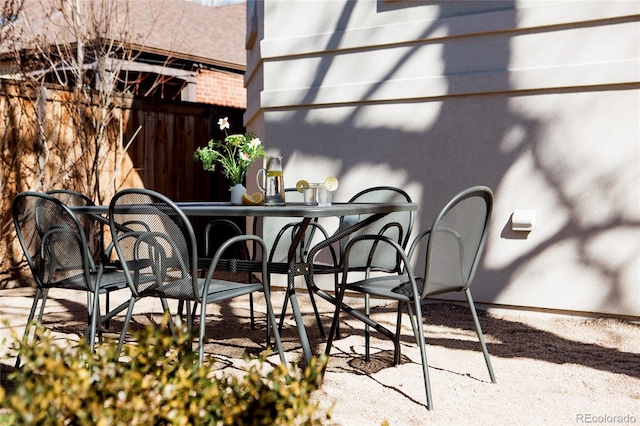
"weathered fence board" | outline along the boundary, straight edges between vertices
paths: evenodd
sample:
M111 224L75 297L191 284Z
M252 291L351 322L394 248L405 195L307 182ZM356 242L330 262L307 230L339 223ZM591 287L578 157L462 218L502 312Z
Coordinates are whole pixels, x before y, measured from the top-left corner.
M220 173L205 172L192 156L196 148L207 143L210 138L223 139L223 135L215 124L220 117L227 117L237 125L242 122L243 109L189 103L149 101L125 98L114 114L115 119L109 134L113 136L113 146L98 147L78 142L78 135L88 129L79 129L74 126L68 101L69 95L63 91L48 89L45 103L40 105L41 113L33 102L34 97L9 84L0 86L0 148L1 152L0 191L0 289L17 279L22 281L23 261L12 226L11 202L17 193L26 190L47 190L55 188L69 188L85 193L89 192L92 162L82 158L94 155L104 165L99 177L98 194L87 194L105 204L115 191L126 187L141 186L161 192L175 200L227 200L229 183L225 181ZM36 116L39 112L46 117L45 132L47 143L44 148L39 142ZM118 150L119 145L125 146L131 140L131 144L123 157ZM196 220L195 225L199 231L204 225Z

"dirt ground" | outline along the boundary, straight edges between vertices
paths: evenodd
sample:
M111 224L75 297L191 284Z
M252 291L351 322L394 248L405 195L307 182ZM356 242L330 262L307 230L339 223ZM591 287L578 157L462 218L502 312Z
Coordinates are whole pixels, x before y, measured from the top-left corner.
M441 303L426 305L424 317L434 410L427 410L419 353L413 338L409 321L404 321L401 365L392 367L393 345L376 332L372 332L372 360L364 363L363 325L344 314L342 319L343 338L335 342L322 387L313 397L325 408L332 407L331 425L380 425L386 420L391 425L523 425L640 424L640 323L608 318L590 319L560 316L479 313L497 380L496 384L491 383L468 310L465 306ZM244 351L258 353L264 346L264 306L258 298L255 331L248 326L248 300L240 298L233 302L209 307L207 336L215 340L206 347L207 353L217 356L222 368L236 368ZM52 292L45 315L45 325L63 338L77 338L85 323L83 297L61 291ZM21 332L26 322L32 291L28 289L0 290L0 318L9 320L10 326L0 325L0 342L9 335L9 327ZM288 361L300 361L302 356L294 321L289 310L282 335ZM308 295L299 295L314 353L324 352L326 340L320 336L312 315ZM137 305L134 320L136 326L159 320L161 312L159 301L148 300ZM6 341L0 349L0 368L2 384L7 386L6 377L14 364ZM395 317L395 309L381 305L374 308L372 316L389 326ZM325 330L329 329L333 312L332 305L318 301ZM284 294L276 290L271 297L278 317ZM116 317L106 338L116 338L121 319ZM272 355L269 360L276 362L278 356Z

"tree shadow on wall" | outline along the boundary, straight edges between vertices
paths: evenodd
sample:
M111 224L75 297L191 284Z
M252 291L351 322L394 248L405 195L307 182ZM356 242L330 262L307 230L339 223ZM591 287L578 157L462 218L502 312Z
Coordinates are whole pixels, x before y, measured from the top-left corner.
M487 12L500 12L500 28L517 28L515 2L390 2L381 0L377 2L378 14L402 9L429 6L438 7L438 16L415 39L427 42L403 45L402 57L376 66L385 69L385 74L354 102L316 106L316 99L334 64L335 56L321 55L309 91L300 101L301 107L287 119L270 125L270 139L298 141L281 147L284 158L294 158L298 152L309 158L329 158L336 170L335 174L345 178L370 173L372 182L386 173L393 173L394 179L403 179L406 186L418 184L422 192L417 198L420 208L415 229L427 228L441 207L463 188L480 184L488 186L496 192L496 205L500 205L500 188L510 183L513 166L526 164L528 175L535 177L537 188L525 187L531 201L555 212L554 222L566 215L552 235L530 245L522 255L492 269L480 268L477 277L483 287L483 302L496 301L509 283L528 266L536 264L560 249L571 261L601 280L607 292L601 306L625 306L628 302L623 290L629 274L640 253L640 245L623 248L618 262L607 262L602 253L592 250L595 244L618 233L637 230L640 222L629 215L619 197L609 196L606 217L589 217L592 207L603 207L597 200L585 202L584 197L605 182L621 196L620 189L631 187L638 177L622 170L638 170L629 157L616 174L580 180L575 172L577 160L560 152L546 140L549 124L524 112L522 92L514 91L510 80L511 39L524 31L482 33L475 37L466 37L468 21L459 17ZM433 98L378 101L386 82L403 77L403 67L410 61L419 62L425 53L425 49L439 49L447 93ZM355 12L356 2L346 2L324 51L340 51L343 38ZM371 124L374 109L387 107L409 112L401 120L409 125L388 126ZM536 95L572 95L588 92L586 88L539 90ZM341 111L341 121L335 125L323 123L317 118L330 108ZM502 239L515 238L511 233L494 233L488 241L487 252ZM322 134L322 143L302 144L309 134ZM366 69L350 69L351 75L366 75ZM422 132L410 130L423 121ZM535 200L544 193L545 199Z

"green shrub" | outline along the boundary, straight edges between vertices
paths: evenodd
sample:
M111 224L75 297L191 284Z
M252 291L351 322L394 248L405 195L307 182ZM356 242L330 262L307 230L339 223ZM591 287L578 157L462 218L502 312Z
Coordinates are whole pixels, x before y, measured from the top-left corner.
M118 361L116 342L100 344L94 354L86 344L75 345L67 341L61 345L41 329L37 330L37 344L21 346L19 350L24 366L10 375L14 390L1 398L4 392L0 386L0 404L11 411L11 416L15 424L134 425L184 425L217 424L222 425L267 424L286 425L295 424L318 425L329 418L329 412L320 414L318 404L309 402L312 392L319 387L326 358L315 359L303 373L292 365L287 369L285 365L271 366L265 363L264 354L253 360L245 358L246 368L243 376L222 371L212 375L212 361L208 359L202 367L197 366L197 354L182 349L190 337L185 330L180 328L170 334L166 319L161 327L148 327L134 336L137 344L125 345L126 362Z

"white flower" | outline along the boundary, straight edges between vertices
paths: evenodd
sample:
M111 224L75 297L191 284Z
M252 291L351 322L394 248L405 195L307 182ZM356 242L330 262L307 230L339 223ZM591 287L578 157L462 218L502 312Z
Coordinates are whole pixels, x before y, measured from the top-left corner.
M249 141L249 146L252 150L254 149L261 145L261 142L259 138L254 138Z
M218 123L220 130L230 129L230 126L228 118L229 117L224 117L226 118L220 118L218 122Z
M224 131L225 137L223 141L210 140L206 146L197 148L193 156L203 162L203 168L208 171L215 171L217 165L221 168L224 175L227 178L234 184L240 183L244 180L247 170L253 161L265 157L266 154L260 140L257 135L251 132L243 134L239 133L229 135L227 131L230 127L228 117L218 119L218 123L220 130Z

